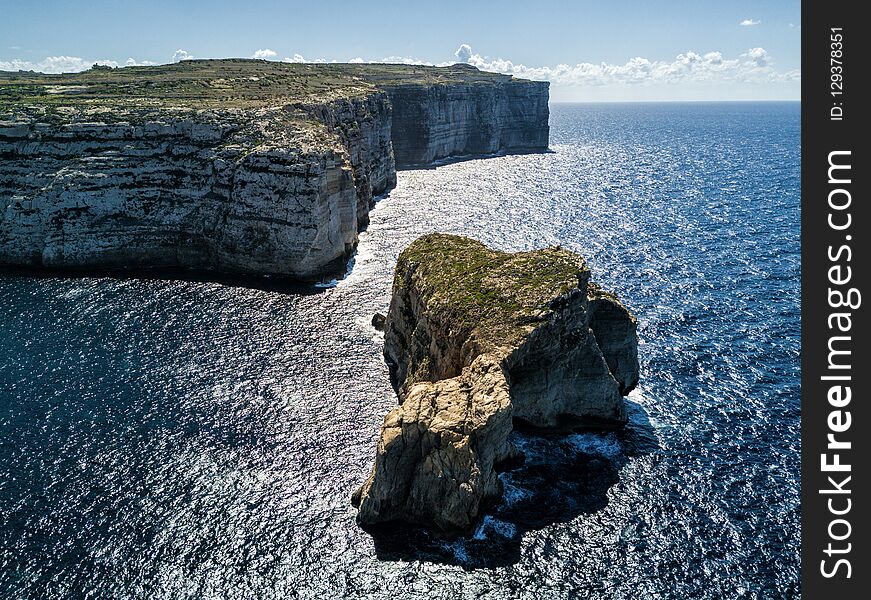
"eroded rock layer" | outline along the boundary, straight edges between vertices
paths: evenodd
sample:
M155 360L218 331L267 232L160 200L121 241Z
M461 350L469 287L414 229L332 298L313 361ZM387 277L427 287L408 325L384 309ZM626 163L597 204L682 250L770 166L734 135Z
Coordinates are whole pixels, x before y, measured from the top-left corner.
M356 243L358 227L366 223L373 197L396 184L390 140L390 104L383 91L362 98L336 101L307 109L318 112L319 120L289 108L142 110L113 108L111 112L85 107L65 111L61 119L41 112L19 112L15 122L0 123L0 210L0 264L60 267L187 267L239 273L311 277L349 253Z
M562 431L579 427L621 427L627 419L622 398L638 381L636 320L617 299L589 282L590 272L581 256L560 248L510 254L491 250L472 239L432 233L417 240L401 254L396 267L391 304L386 323L384 351L401 404L385 417L372 474L355 496L362 525L398 520L427 525L448 536L471 531L485 506L502 495L496 471L500 463L513 454L506 440L516 420L543 430Z

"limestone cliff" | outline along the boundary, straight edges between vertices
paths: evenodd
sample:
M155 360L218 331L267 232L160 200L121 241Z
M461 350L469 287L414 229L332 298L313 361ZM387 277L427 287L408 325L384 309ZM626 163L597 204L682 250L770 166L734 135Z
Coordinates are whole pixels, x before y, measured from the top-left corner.
M371 476L355 495L361 523L369 525L398 519L427 525L446 535L470 532L487 502L500 498L501 488L496 472L499 464L514 453L506 441L515 420L541 429L562 431L577 427L620 427L627 421L622 396L638 382L636 320L617 299L589 282L590 272L581 256L558 248L511 254L494 251L471 239L434 233L419 239L401 254L396 269L391 303L386 323L384 352L401 405L386 416Z
M0 263L43 266L187 267L241 273L312 277L350 252L356 243L358 227L366 223L373 197L396 184L389 134L389 102L382 91L364 97L331 102L307 109L319 111L320 121L308 120L307 114L285 108L179 109L173 111L114 108L110 111L85 107L67 110L59 118L41 111L19 111L14 122L0 123L0 209Z
M502 80L475 84L431 85L406 85L398 84L382 86L388 93L394 106L392 139L396 161L399 166L414 165L426 165L445 157L506 152L517 152L546 149L549 135L548 82L522 82L506 77Z
M296 65L247 60L189 61L174 65L117 69L97 68L82 74L53 76L30 73L0 73L0 265L63 267L185 267L223 272L313 278L336 267L355 246L359 228L366 225L373 198L396 185L394 147L405 148L412 142L408 128L411 119L421 118L428 134L415 143L427 162L449 155L547 147L547 90L540 85L460 67L443 69L394 65Z

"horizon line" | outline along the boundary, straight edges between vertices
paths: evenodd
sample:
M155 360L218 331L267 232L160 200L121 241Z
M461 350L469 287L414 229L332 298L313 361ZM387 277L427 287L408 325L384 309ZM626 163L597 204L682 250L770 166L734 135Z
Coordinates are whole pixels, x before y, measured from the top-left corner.
M548 104L647 104L670 103L758 103L766 102L771 103L801 103L802 99L717 99L695 100L594 100L549 100Z

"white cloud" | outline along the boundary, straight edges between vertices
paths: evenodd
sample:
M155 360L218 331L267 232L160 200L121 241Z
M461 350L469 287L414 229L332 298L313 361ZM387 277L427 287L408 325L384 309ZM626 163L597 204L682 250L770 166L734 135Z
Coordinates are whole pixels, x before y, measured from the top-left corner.
M391 56L385 57L375 61L369 61L371 62L389 64L420 65L427 66L434 66L434 63L433 63L415 58L398 56ZM440 63L436 66L445 66L453 63Z
M754 82L800 80L800 71L794 70L783 73L773 69L771 56L762 48L752 48L737 58L725 58L721 52L713 51L702 54L691 51L677 55L672 61L651 60L643 57L630 58L625 64L594 63L560 64L553 67L529 67L501 58L491 59L472 52L468 44L462 44L455 54L459 58L464 56L465 62L482 70L510 74L525 78L551 81L554 85L575 86L601 86L613 84L646 84L688 82Z
M35 62L18 59L14 59L7 61L0 61L0 70L11 71L16 71L21 70L48 73L80 72L89 69L95 64L105 66L118 67L119 65L116 61L108 60L87 60L79 57L71 56L49 56L40 61Z
M455 51L455 56L459 62L463 63L467 63L470 59L472 55L472 50L470 45L464 43Z
M125 62L125 66L152 66L160 64L155 62L146 60L142 61L138 61L132 58L128 58Z
M742 26L756 26L760 24L761 24L761 20L747 19L743 19L739 24Z
M190 54L190 53L183 49L179 49L174 52L172 58L172 62L177 62L186 60L190 60L194 59L194 56Z
M766 67L770 62L770 58L766 50L760 47L750 49L744 54L741 56L747 57L756 67Z
M265 48L267 49L259 49L250 57L256 59L269 59L273 58L277 56L277 52L271 49Z
M113 67L130 66L147 66L160 64L149 60L139 61L131 57L121 64L116 61L106 59L94 60L73 56L50 56L36 62L19 59L15 59L4 61L0 59L0 70L7 71L33 71L52 74L78 72L87 70L96 65Z
M293 57L285 57L282 62L297 63L322 64L329 63L337 63L337 60L333 60L329 61L323 58L319 58L311 60L307 59L302 55L298 53L294 53Z
M351 58L348 62L352 64L361 64L366 62L363 58L359 57Z

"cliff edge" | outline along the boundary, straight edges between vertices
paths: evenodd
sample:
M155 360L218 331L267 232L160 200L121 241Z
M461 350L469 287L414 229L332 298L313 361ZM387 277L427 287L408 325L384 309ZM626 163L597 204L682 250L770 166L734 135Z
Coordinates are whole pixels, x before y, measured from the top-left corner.
M459 155L544 149L547 145L547 86L462 66L441 68L397 65L307 65L232 59L192 61L154 67L100 68L77 74L0 73L0 265L43 267L184 267L201 270L310 279L338 268L353 249L376 196L394 187L397 167Z
M400 255L396 268L391 303L386 322L384 352L401 405L385 416L371 476L353 496L361 525L401 520L428 526L447 537L471 532L486 505L501 498L502 488L496 471L516 455L506 439L517 421L541 430L564 431L579 427L615 428L627 422L623 398L638 382L636 320L617 298L589 282L590 272L583 258L565 249L555 248L511 254L492 250L472 239L435 233L418 239Z

